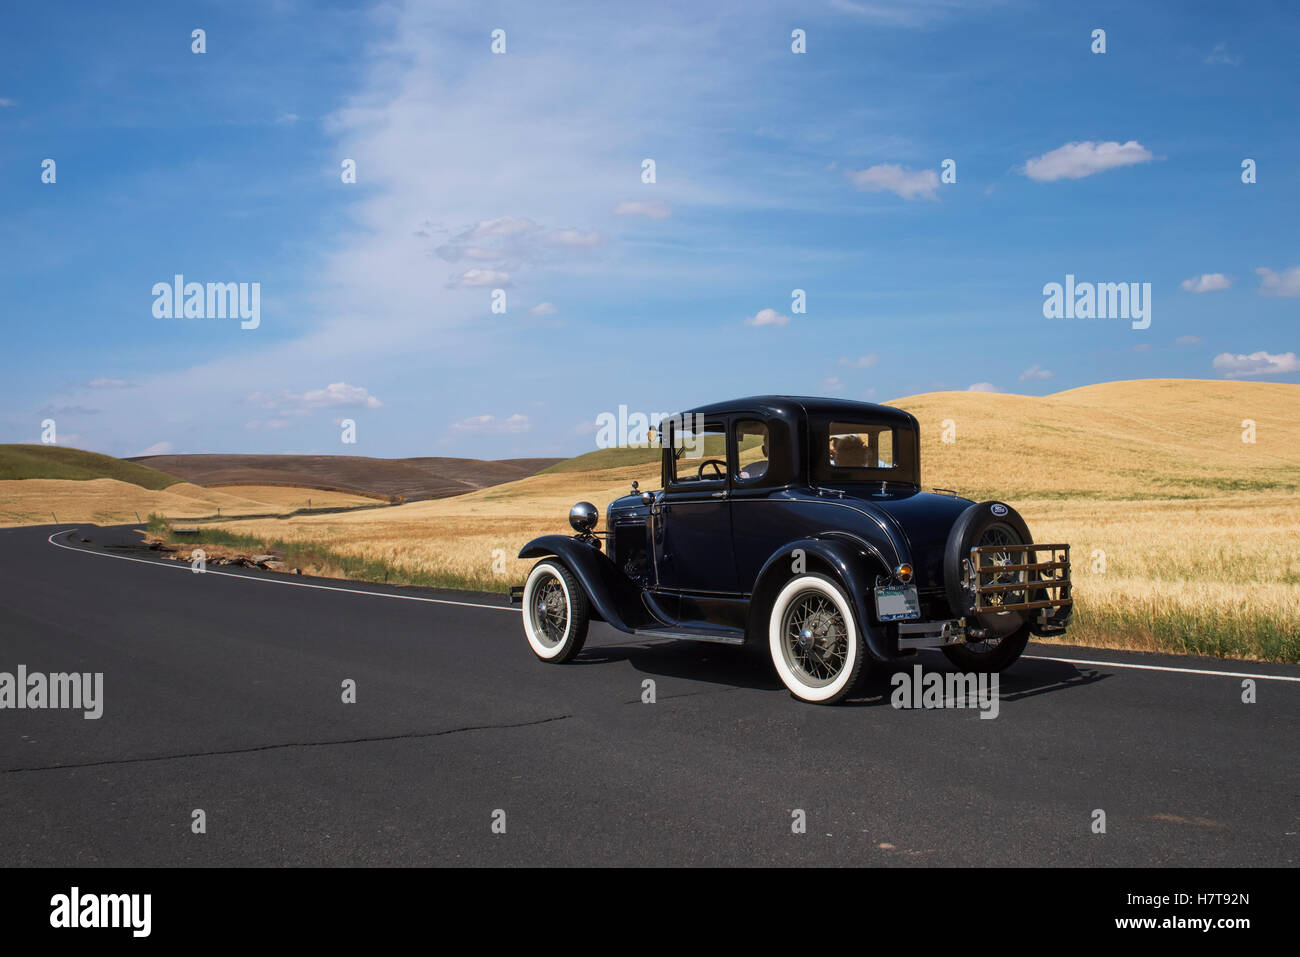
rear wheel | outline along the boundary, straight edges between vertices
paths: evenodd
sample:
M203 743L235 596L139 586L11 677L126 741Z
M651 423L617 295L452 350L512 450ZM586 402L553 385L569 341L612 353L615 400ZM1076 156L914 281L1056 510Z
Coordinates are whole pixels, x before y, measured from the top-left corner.
M847 596L837 583L822 575L801 575L787 583L775 598L769 620L769 650L776 672L793 696L810 703L829 704L840 701L851 692L862 674L866 661L866 652Z
M554 663L568 662L580 652L585 642L590 619L589 601L581 585L567 568L556 559L545 559L534 566L525 583L522 605L525 634L534 653L542 660Z

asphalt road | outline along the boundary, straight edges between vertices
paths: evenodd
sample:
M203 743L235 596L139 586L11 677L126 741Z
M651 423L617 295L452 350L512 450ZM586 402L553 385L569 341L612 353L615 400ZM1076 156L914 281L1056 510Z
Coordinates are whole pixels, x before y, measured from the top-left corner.
M996 720L970 709L906 710L890 707L889 668L875 672L858 700L830 709L793 701L763 662L734 649L677 641L643 642L597 625L576 664L543 665L527 649L518 616L499 597L376 587L222 568L202 575L115 544L134 539L123 529L51 527L0 530L0 672L102 672L104 705L98 721L69 710L0 710L0 865L460 865L553 864L1110 865L1294 865L1300 840L1300 668L1038 645L1002 679ZM1242 677L1149 669L1155 667L1257 674L1257 704L1242 703ZM917 660L930 670L947 670L945 658L928 652ZM205 811L207 833L191 833L193 809ZM356 704L342 703L344 680L356 681ZM656 682L656 704L641 702L645 679ZM1092 833L1096 809L1106 812L1106 834ZM791 831L796 809L806 815L806 834ZM497 811L504 812L505 834L492 831Z

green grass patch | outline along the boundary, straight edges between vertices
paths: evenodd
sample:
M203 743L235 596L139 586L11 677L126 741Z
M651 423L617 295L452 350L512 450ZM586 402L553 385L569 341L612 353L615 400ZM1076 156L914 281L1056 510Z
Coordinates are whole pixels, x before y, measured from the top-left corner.
M119 480L150 490L161 490L184 480L160 471L109 456L77 449L35 444L0 444L0 480L51 479L76 480L82 481L104 478Z
M589 471L658 463L661 459L662 449L656 448L622 448L600 449L563 461L542 470L538 474L544 474Z

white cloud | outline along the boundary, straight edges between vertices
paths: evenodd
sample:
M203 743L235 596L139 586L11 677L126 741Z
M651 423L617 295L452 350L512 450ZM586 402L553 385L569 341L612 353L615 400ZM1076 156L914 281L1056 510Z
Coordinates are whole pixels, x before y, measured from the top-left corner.
M649 201L624 201L617 204L612 211L615 216L639 216L652 219L661 219L668 218L671 214L671 209L667 203L659 200L651 200Z
M855 187L861 190L874 192L889 191L906 200L921 198L937 201L938 175L934 170L909 170L896 165L882 164L859 170L846 169L846 174Z
M125 380L108 378L96 378L87 383L88 387L94 389L116 389L127 388L132 385Z
M517 434L531 430L532 424L526 415L515 413L501 420L490 414L471 417L452 424L448 430L460 434Z
M506 287L510 285L510 273L498 270L471 268L456 276L452 277L448 283L448 288Z
M16 105L16 101L8 98L0 98L0 108L4 108L11 107Z
M1238 56L1227 53L1227 43L1221 42L1216 44L1211 53L1205 57L1203 62L1209 65L1222 65L1239 66L1242 59Z
M840 364L856 368L868 368L877 365L879 361L879 356L873 353L855 358L842 358L839 360Z
M606 244L609 238L600 231L575 228L548 229L531 218L503 217L481 221L457 234L433 251L443 260L454 263L465 259L490 265L505 275L526 265L541 266L576 253ZM451 288L494 284L490 277L493 269L470 269L452 280ZM413 234L422 238L431 238L433 234L429 228L423 227Z
M545 241L553 245L568 247L587 248L599 245L605 241L605 237L598 231L589 231L585 232L575 229L564 229L560 230L553 230L545 235Z
M827 393L835 393L843 390L843 386L838 377L831 376L822 380L821 385L822 390Z
M535 232L542 228L537 223L528 218L518 218L502 217L494 219L481 221L463 233L457 238L471 241L480 239L493 238L514 237Z
M296 114L291 112L285 112L278 115L275 121L277 125L293 125L297 123L300 117Z
M996 393L1001 392L996 386L988 382L979 382L970 385L967 390L973 392Z
M1240 354L1222 353L1214 358L1212 366L1226 377L1231 378L1264 375L1279 375L1300 372L1300 362L1294 352L1271 354L1264 351L1259 351L1249 354Z
M1068 143L1039 157L1028 160L1022 172L1031 179L1042 182L1048 182L1063 179L1078 179L1107 170L1151 161L1154 155L1134 139L1123 144L1113 141L1097 143L1090 141Z
M1049 370L1043 368L1036 364L1031 366L1022 372L1019 377L1020 381L1039 381L1053 378L1053 373Z
M1182 281L1181 286L1183 290L1198 294L1213 291L1225 290L1231 286L1231 280L1222 273L1212 273L1199 276Z
M791 321L791 317L778 313L775 309L766 308L761 310L753 316L745 319L745 324L753 326L785 326Z
M529 310L530 314L541 316L553 315L558 312L558 308L552 303L547 300L536 305Z
M315 409L330 408L358 408L375 409L382 406L382 402L372 395L363 387L350 385L344 382L331 383L325 388L299 393L284 391L277 393L258 392L250 395L248 400L266 409L270 409L293 415L305 415Z
M1278 273L1266 267L1258 267L1255 271L1261 278L1260 294L1285 297L1300 297L1300 265L1296 265Z
M171 442L164 441L160 441L149 446L143 450L134 454L138 457L143 456L162 455L172 453L174 448ZM67 436L68 440L76 437Z
M1203 340L1199 337L1194 335L1179 336L1175 341L1177 345L1197 345L1202 344Z

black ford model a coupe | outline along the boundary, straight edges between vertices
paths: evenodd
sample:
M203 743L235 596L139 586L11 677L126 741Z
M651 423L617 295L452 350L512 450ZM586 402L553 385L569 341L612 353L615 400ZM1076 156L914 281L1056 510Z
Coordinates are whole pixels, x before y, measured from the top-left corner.
M566 662L581 650L592 618L631 634L764 646L783 684L800 700L831 704L849 695L870 659L888 661L936 646L963 671L1001 671L1017 660L1031 635L1060 635L1072 615L1068 544L1035 544L1020 514L1002 501L979 502L920 488L920 431L916 417L893 407L828 399L767 395L714 404L663 420L657 432L662 454L662 491L637 491L609 503L605 532L596 533L597 508L581 501L569 513L576 536L547 535L527 543L519 557L540 559L511 600L522 600L525 636L538 658Z

